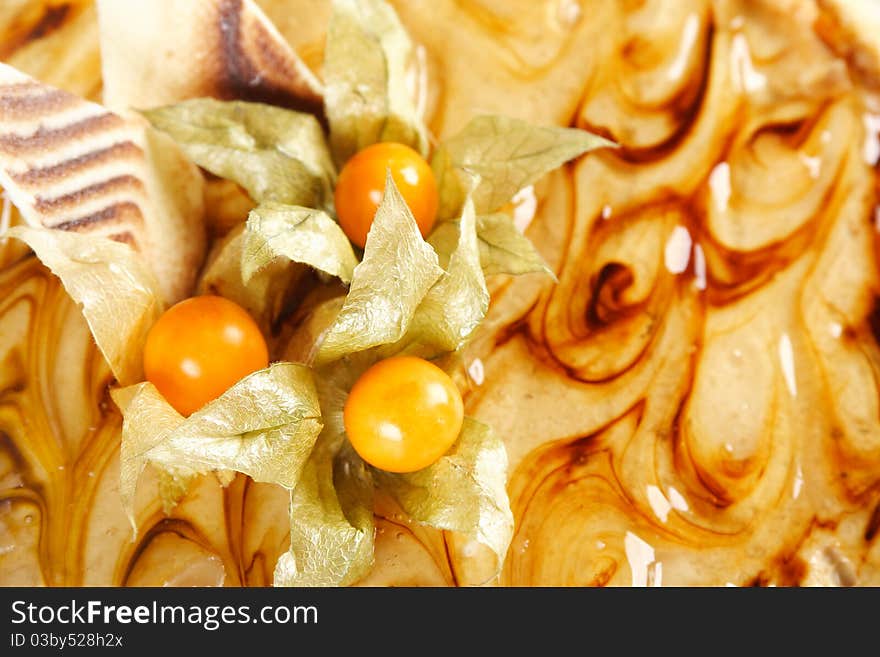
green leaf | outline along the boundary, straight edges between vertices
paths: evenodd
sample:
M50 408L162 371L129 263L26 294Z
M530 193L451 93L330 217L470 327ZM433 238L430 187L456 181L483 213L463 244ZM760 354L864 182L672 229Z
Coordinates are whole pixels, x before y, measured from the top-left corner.
M536 272L545 272L555 280L555 275L530 240L517 229L511 217L505 213L494 213L477 217L477 229L480 245L480 258L485 274L508 274L517 275Z
M408 35L391 6L382 0L333 0L333 13L328 30L324 61L325 105L330 127L331 143L337 162L341 164L362 148L378 142L399 142L410 146L424 155L428 152L427 130L419 116L407 86L408 69L414 60L414 49Z
M275 321L282 311L287 292L301 276L308 271L307 266L283 261L279 259L267 263L260 269L251 273L250 279L245 284L242 267L245 243L245 226L241 225L229 233L215 248L198 282L197 288L201 294L216 294L236 302L253 316L265 334L272 332Z
M499 569L512 539L514 522L506 490L507 468L507 455L503 443L486 425L466 416L458 441L446 455L428 468L409 474L395 474L377 470L372 471L378 486L389 493L414 521L440 529L457 532L490 548L495 553Z
M249 475L256 481L274 483L289 489L294 489L323 425L317 392L309 368L289 363L278 363L245 377L218 398L187 418L180 416L167 402L153 385L148 382L112 391L112 397L123 413L120 474L120 494L124 508L135 530L134 501L138 479L148 463L163 473L165 490L173 489L172 495L178 496L189 480L198 475L219 470L231 470Z
M347 355L337 361L315 368L316 384L327 429L338 434L345 434L343 416L344 406L351 389L363 373L383 357L378 349L372 349Z
M335 171L320 124L312 115L257 103L201 98L142 112L154 127L169 134L195 163L214 174L239 183L256 202L274 201L295 205L317 207L331 202Z
M315 363L318 351L325 335L334 322L344 302L345 296L336 296L329 298L320 298L322 290L318 290L316 294L319 298L315 300L306 298L298 310L291 318L289 325L293 328L282 351L283 360L301 363L311 366Z
M464 202L468 187L462 180L462 176L480 178L473 196L476 212L482 214L496 211L507 202L520 190L569 160L591 150L615 145L606 139L582 130L549 126L536 126L521 120L502 116L481 116L473 119L461 132L442 143L432 157L432 166L440 188L440 218L449 218L457 215Z
M459 216L469 189L475 187L473 177L453 160L453 154L441 144L435 149L430 162L435 178L438 191L438 228L444 224L444 220L453 220Z
M283 259L308 265L338 278L348 284L351 280L353 271L358 262L349 240L338 224L325 212L315 209L268 202L251 211L248 217L244 240L241 265L244 284L248 284L256 273L278 259Z
M505 489L507 462L505 447L485 425L466 417L459 438L451 450L433 465L416 473L401 475L384 472L364 466L345 439L343 413L349 391L366 369L400 347L399 343L350 354L315 369L315 375L325 426L309 465L294 495L291 531L291 552L280 559L276 571L275 584L295 586L349 584L366 575L372 562L373 526L369 511L372 507L369 488L372 484L390 494L415 521L437 528L456 532L483 544L494 552L497 570L509 544L513 528L513 519ZM486 579L481 571L475 581ZM326 302L330 311L333 302Z
M386 180L385 193L367 238L362 262L355 268L350 290L333 324L326 333L318 352L316 362L323 363L379 345L395 343L402 338L408 329L415 311L431 287L444 272L438 265L437 253L424 240L412 215L389 173Z
M477 216L476 223L481 265L485 275L502 274L518 275L537 272L544 272L556 281L555 275L530 240L517 229L511 217L504 212ZM459 238L459 224L455 221L444 221L437 225L428 240L439 253L442 264L444 251L449 251Z
M151 272L139 255L128 245L105 238L57 230L35 228L21 225L10 228L5 235L24 241L54 274L59 277L67 292L80 306L97 345L118 381L124 385L142 380L142 349L150 328L163 310L157 284Z
M480 262L480 253L476 230L476 220L472 201L468 197L459 226L457 245L449 257L445 276L436 282L419 305L413 318L408 338L424 345L436 348L441 352L458 350L471 335L485 316L489 303L489 296Z
M291 496L290 516L291 520L290 549L278 559L274 575L274 586L344 586L355 582L367 574L372 566L374 549L373 484L370 471L348 446L342 434L324 431L302 474L299 484Z

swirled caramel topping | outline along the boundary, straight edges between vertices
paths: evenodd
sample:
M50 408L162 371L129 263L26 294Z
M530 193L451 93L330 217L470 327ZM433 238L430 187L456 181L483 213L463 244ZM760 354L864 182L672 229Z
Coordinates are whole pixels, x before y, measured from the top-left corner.
M617 140L623 148L590 155L520 194L515 216L552 265L560 284L535 277L493 280L490 318L465 357L470 384L468 412L493 425L506 442L513 469L509 489L518 528L499 582L513 585L880 584L880 330L877 223L880 106L869 47L839 36L855 29L831 0L646 0L642 2L555 0L422 1L393 3L423 51L432 82L426 97L436 134L453 133L477 110L591 128ZM285 492L239 478L225 488L209 476L166 518L148 484L138 500L139 539L131 544L115 487L119 419L106 402L107 371L57 282L31 260L0 273L0 583L187 584L266 584L287 540ZM388 500L378 500L377 562L368 584L451 584L466 580L474 547L410 524ZM311 50L326 18L307 0L264 0L266 14L303 17L281 24L289 40Z
M510 485L519 528L502 579L511 584L779 584L876 582L878 562L871 519L876 512L880 437L876 381L878 346L871 329L877 283L875 253L876 161L870 98L813 30L816 14L806 3L676 3L674 8L650 2L617 13L617 32L601 44L601 59L575 120L607 132L623 145L622 154L584 159L570 181L554 180L553 194L572 195L567 209L538 217L569 237L556 255L561 284L535 293L531 306L515 301L516 284L503 291L501 303L520 313L515 333L500 333L484 365L487 378L476 404L493 422L508 425L518 464ZM519 401L521 414L536 418L527 435L496 410Z

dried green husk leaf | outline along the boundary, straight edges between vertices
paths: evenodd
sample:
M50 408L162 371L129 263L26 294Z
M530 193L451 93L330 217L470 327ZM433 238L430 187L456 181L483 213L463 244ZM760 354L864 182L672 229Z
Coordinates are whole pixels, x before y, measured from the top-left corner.
M446 455L429 467L413 473L395 474L373 469L373 475L378 486L390 494L414 521L440 529L457 532L490 548L495 553L499 569L512 539L514 522L506 490L508 458L503 443L486 425L466 416L458 441Z
M438 255L439 264L445 269L448 265L449 259L459 243L460 233L458 219L452 219L443 221L437 223L427 239Z
M583 130L550 126L536 126L521 120L503 116L480 116L473 119L461 132L445 141L439 146L432 159L432 166L440 188L440 218L449 218L457 215L464 202L468 187L461 175L480 179L472 194L477 214L484 214L496 211L507 202L521 189L567 161L591 150L615 145L608 140Z
M269 202L261 205L250 212L246 225L241 264L243 281L247 286L255 274L280 258L304 264L336 277L346 283L350 283L354 269L358 262L349 240L338 224L325 212L310 208Z
M431 158L430 162L437 186L439 198L437 215L440 220L437 225L438 229L447 221L455 220L459 215L469 189L473 188L473 180L471 175L464 169L459 166L453 158L453 154L441 143L435 150Z
M97 345L118 381L126 385L143 379L142 362L142 348L150 328L163 310L158 286L151 272L137 252L127 245L105 238L69 232L31 227L20 225L7 230L6 236L16 238L26 243L43 263L60 279L67 292L80 306Z
M545 273L555 280L555 275L530 240L517 229L511 217L504 212L477 216L476 223L481 265L485 275L502 274L518 275L539 272ZM450 252L458 239L459 227L457 221L445 221L438 224L428 239L440 255L442 264L444 251Z
M455 351L463 345L484 318L489 304L489 296L480 262L480 253L476 230L476 218L472 201L468 197L459 225L457 245L448 258L445 276L439 279L425 296L414 315L407 339L436 349L440 352Z
M389 174L386 180L385 193L367 238L363 259L354 270L350 291L333 324L326 333L318 352L316 362L323 363L379 345L395 343L405 335L416 309L432 286L444 273L438 264L437 254L424 240L412 215Z
M339 360L325 366L315 368L317 387L322 409L325 419L325 426L329 436L334 440L345 433L343 414L344 405L350 390L360 375L377 360L370 351L345 356Z
M239 101L223 101L207 98L200 98L142 112L157 129L169 134L195 163L214 174L239 183L256 202L274 201L295 205L318 207L331 202L335 171L321 127L314 116L264 104Z
M245 241L244 224L228 234L216 247L198 282L197 289L201 294L215 294L234 301L248 311L259 324L264 334L272 333L275 322L283 308L287 292L309 269L305 265L278 260L269 263L253 273L246 284L243 278L242 263Z
M231 470L243 473L260 482L275 483L289 489L294 489L323 425L317 393L309 367L290 363L278 363L244 378L218 398L187 418L181 417L149 382L114 390L111 395L123 413L120 474L120 495L124 509L136 531L133 513L137 481L148 463L166 474L166 487L179 492L193 476L219 470Z
M163 511L166 515L170 514L180 501L185 497L197 475L179 475L163 470L158 470L157 475L157 487L159 498L162 503Z
M345 296L334 296L312 304L300 314L293 317L291 323L294 327L292 331L287 338L287 342L282 352L282 358L288 361L302 363L310 366L315 362L320 345L323 341L323 337L335 320L344 302Z
M408 35L391 6L382 0L334 0L333 13L328 30L324 62L325 106L330 128L332 149L339 165L363 148L377 142L388 141L403 143L426 155L428 149L427 130L418 114L407 86L407 71L414 59L414 49Z
M480 260L485 274L505 274L518 275L543 271L555 280L555 275L530 240L519 231L510 216L505 213L493 213L477 216L477 230L480 246Z
M372 566L374 549L373 484L370 471L348 446L342 433L327 431L322 434L302 474L299 484L291 495L291 520L290 549L278 559L274 574L274 586L344 586L355 582L367 574Z
M292 509L292 545L298 546L280 560L276 572L276 585L347 584L356 581L368 572L372 549L372 524L368 524L367 480L371 479L376 487L391 495L413 520L439 529L452 531L483 544L495 554L495 568L499 568L512 536L513 520L506 492L507 458L503 444L488 427L470 418L465 418L461 434L450 452L433 465L419 472L403 475L384 472L368 467L369 476L363 475L361 459L353 454L347 442L346 468L335 463L332 476L339 498L335 497L329 483L331 475L329 463L343 447L338 441L344 441L343 409L350 389L367 368L383 358L401 353L411 353L414 346L418 356L418 345L401 342L350 354L314 369L326 429L318 441L328 451L321 455L316 447L313 466L323 474L300 480L303 491L300 504ZM320 334L324 318L336 312L336 299L315 307L315 320L320 325L308 329L305 337L311 339ZM450 352L433 361L442 367L461 367L456 352ZM342 492L348 485L361 492L352 506L339 505L338 499L353 499ZM492 579L481 572L476 581ZM345 481L352 471L355 483ZM304 515L310 519L306 526L301 522Z

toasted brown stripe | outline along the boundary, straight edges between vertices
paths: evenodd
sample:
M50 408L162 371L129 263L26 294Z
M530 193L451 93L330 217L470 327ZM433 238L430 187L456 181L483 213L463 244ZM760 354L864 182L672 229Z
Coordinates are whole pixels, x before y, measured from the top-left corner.
M68 19L72 19L70 3L47 6L37 20L26 20L32 17L32 12L25 13L26 21L19 25L14 22L12 31L7 36L7 40L0 44L0 59L5 60L18 49L35 40L41 39L62 28ZM18 19L13 19L16 23Z
M872 514L867 524L864 536L866 542L870 543L878 535L878 531L880 531L880 503L878 503L874 509Z
M80 189L65 195L48 199L38 196L34 205L35 209L44 213L54 211L78 204L93 198L125 189L138 190L144 190L143 184L137 177L130 175L120 175Z
M277 52L278 44L265 31L262 25L255 26L259 32L255 35L254 44L261 56L270 61L274 67L282 69L291 82L291 88L285 88L268 80L260 73L258 65L245 49L242 22L243 5L242 0L221 0L218 7L219 13L220 50L223 64L220 69L223 73L217 92L220 97L228 99L239 99L270 104L313 114L324 123L323 100L312 93L298 78L297 72L289 68Z
M41 18L25 37L25 41L29 41L43 38L56 30L62 26L71 8L69 4L61 4L48 7Z
M13 180L22 185L29 185L50 183L87 169L92 166L119 159L134 160L143 155L142 150L131 141L124 141L100 150L91 152L49 167L29 170L23 173L10 175Z
M0 150L5 151L13 155L23 155L30 152L45 150L71 140L86 137L92 133L99 132L124 125L123 120L118 116L110 113L100 114L60 128L48 130L41 126L34 134L26 136L14 135L0 135Z
M0 120L12 120L24 118L31 118L69 107L78 101L76 97L60 90L54 89L35 94L6 94L0 87Z
M109 221L121 222L134 220L143 221L143 216L138 205L133 202L121 202L109 206L96 212L74 219L62 222L53 226L54 229L76 231L85 228L97 223L103 223Z

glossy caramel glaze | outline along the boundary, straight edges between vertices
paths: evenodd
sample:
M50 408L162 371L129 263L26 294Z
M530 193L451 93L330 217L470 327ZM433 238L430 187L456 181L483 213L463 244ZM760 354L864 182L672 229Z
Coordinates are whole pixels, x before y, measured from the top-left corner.
M419 44L429 83L422 98L436 134L451 134L478 111L595 129L619 142L622 149L593 154L553 174L519 199L515 215L558 274L557 286L540 276L492 279L493 302L485 327L465 355L470 379L466 410L492 425L506 441L512 465L509 489L518 528L499 582L513 585L880 584L880 376L877 213L880 106L851 52L833 52L832 28L812 3L795 0L443 0L394 3ZM133 543L116 494L119 418L105 394L111 379L79 315L53 277L30 259L0 272L0 584L269 584L275 559L286 547L287 506L284 491L238 478L225 489L212 477L204 478L170 517L163 516L152 481L141 482L137 513L141 533ZM364 584L451 584L469 581L472 546L410 524L385 500L378 501L377 566ZM325 14L307 0L265 0L266 13L310 64L319 63ZM14 63L24 48L59 48L50 34L27 42L20 17L18 51L2 54ZM89 16L88 2L52 23L52 35ZM75 92L101 86L72 78Z

